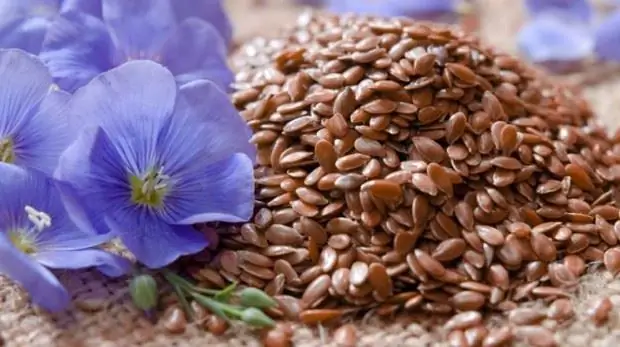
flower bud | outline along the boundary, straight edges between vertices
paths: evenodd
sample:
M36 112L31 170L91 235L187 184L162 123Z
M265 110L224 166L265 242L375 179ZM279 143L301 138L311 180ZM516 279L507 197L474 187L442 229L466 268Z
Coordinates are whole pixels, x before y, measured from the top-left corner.
M241 313L241 320L246 323L252 326L257 327L273 327L276 323L262 311L253 307L244 309Z
M155 308L158 302L158 291L156 282L151 275L143 274L135 277L131 280L129 288L130 290L130 294L135 305L142 310L147 311Z
M277 305L276 301L261 290L256 288L248 287L241 290L239 294L241 305L248 307L253 307L261 309L273 307Z

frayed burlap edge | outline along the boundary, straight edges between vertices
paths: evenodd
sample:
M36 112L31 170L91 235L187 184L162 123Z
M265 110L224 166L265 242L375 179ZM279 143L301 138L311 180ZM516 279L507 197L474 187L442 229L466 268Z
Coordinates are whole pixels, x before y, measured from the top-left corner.
M215 337L199 326L190 324L183 334L171 335L159 324L153 325L128 300L126 279L109 280L93 271L58 273L74 298L73 305L67 312L53 316L32 307L26 294L6 279L0 277L0 346L51 347L79 347L83 346L104 347L123 347L140 346L149 347L192 346L233 347L261 345L258 335L243 326L234 326L223 336ZM595 273L582 277L580 293L572 299L577 311L576 319L556 329L556 339L561 346L582 347L617 346L620 336L620 280L612 280L609 275ZM424 325L432 324L430 317L419 316L396 319L386 323L373 317L357 322L359 346L442 346L440 330L428 331ZM617 118L620 107L620 77L616 66L596 66L587 73L562 78L563 82L576 85L591 103L601 121L613 129L620 123ZM514 52L514 34L522 20L522 9L517 6L517 0L481 0L482 20L482 34L485 40L509 52ZM277 29L268 25L280 25L294 19L295 10L285 5L284 0L272 0L275 9L251 9L248 0L229 0L228 5L239 30L238 35L243 38L259 32L272 33ZM306 347L334 346L330 341L330 331L296 325L293 339L295 346ZM595 327L585 313L593 302L604 296L610 296L616 309L609 322L601 327ZM490 320L490 325L501 324L502 316Z

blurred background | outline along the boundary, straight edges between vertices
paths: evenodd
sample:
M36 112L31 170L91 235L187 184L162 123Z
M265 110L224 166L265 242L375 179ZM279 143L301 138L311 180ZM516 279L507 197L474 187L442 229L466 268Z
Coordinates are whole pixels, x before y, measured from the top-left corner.
M352 12L427 17L423 12L448 12L448 16L434 16L439 20L462 25L466 30L478 33L485 42L524 59L545 70L555 78L583 92L601 119L615 128L619 122L614 115L620 107L620 100L609 96L620 93L620 0L224 0L234 25L235 40L237 44L255 36L268 36L276 34L279 29L294 22L298 15L311 8L339 12Z

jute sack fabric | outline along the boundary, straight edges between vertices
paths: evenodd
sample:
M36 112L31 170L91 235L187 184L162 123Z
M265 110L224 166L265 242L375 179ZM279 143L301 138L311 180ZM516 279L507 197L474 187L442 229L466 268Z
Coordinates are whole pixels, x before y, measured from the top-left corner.
M73 306L63 314L52 316L32 307L26 294L6 279L0 277L0 346L80 347L147 346L158 347L181 346L261 346L258 335L243 326L234 326L223 336L215 337L196 324L189 324L184 334L174 335L167 333L161 323L153 325L128 300L126 279L110 280L92 271L58 273L74 298ZM561 346L617 346L620 336L620 280L614 280L608 275L594 272L583 278L578 296L572 298L578 318L556 330L556 338ZM439 321L427 317L407 317L385 322L371 316L356 322L359 346L443 346L438 342L442 334L431 326ZM617 115L620 109L620 76L615 67L594 67L586 74L565 79L567 83L589 82L580 87L602 121L611 128L616 128L620 121ZM487 41L509 52L514 52L515 31L523 20L523 13L517 0L481 0L482 36ZM229 6L240 37L275 32L278 26L294 20L295 11L281 0L272 1L274 6L268 9L251 9L249 0L229 0ZM609 295L616 306L608 324L595 328L585 312L595 300ZM328 332L296 325L294 337L294 346L332 346ZM503 317L494 317L491 324L501 324Z

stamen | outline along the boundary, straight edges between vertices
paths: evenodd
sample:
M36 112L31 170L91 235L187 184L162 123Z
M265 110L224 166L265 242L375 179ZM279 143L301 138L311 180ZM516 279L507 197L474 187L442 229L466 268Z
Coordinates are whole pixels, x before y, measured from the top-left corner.
M158 207L162 202L163 198L168 190L170 177L162 172L165 169L161 166L158 170L152 169L148 171L140 177L133 176L129 179L132 187L132 201L137 204L150 206L153 207Z
M51 226L51 217L47 214L28 205L25 205L24 210L28 219L33 225L29 228L10 230L8 234L10 240L15 247L24 253L31 254L36 252L36 238L42 231Z

